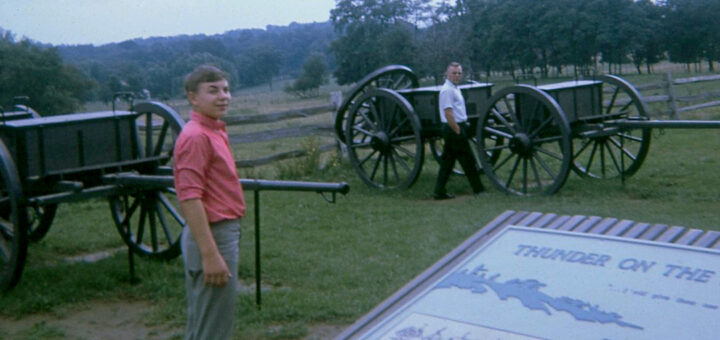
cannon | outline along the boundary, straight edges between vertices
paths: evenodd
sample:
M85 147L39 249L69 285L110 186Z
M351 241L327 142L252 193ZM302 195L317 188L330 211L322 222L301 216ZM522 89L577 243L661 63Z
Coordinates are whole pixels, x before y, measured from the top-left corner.
M15 106L15 111L2 113L0 123L0 292L9 290L19 282L24 266L29 242L41 240L50 229L58 204L103 197L108 200L112 219L124 243L128 246L131 276L134 276L132 254L151 259L168 260L180 255L180 238L186 222L180 214L172 178L172 154L175 141L185 123L171 107L159 102L143 101L135 103L130 99L130 109L126 111L116 110L114 103L111 111L80 113L42 117L27 106ZM348 184L244 180L240 181L250 190L289 190L327 193L348 193Z
M648 154L652 128L720 128L720 121L705 121L651 120L641 94L628 81L613 75L599 75L587 80L576 80L537 86L520 84L506 87L492 94L492 84L472 83L460 86L466 101L469 120L473 134L471 142L480 169L500 191L519 196L549 195L557 192L564 184L571 170L584 178L593 179L628 178L637 172ZM379 69L358 83L336 114L336 134L346 145L350 160L362 180L369 186L382 189L409 188L419 176L425 152L423 144L427 141L434 156L442 149L438 147L440 126L437 99L440 87L418 87L417 78L408 67L393 65Z

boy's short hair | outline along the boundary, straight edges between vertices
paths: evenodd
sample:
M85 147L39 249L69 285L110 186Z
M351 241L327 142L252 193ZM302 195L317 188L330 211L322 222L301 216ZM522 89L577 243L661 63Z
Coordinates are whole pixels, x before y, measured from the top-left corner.
M184 78L184 88L187 93L193 92L197 92L198 88L201 83L210 82L214 82L224 80L228 80L228 76L225 72L214 66L210 65L201 65L196 68Z

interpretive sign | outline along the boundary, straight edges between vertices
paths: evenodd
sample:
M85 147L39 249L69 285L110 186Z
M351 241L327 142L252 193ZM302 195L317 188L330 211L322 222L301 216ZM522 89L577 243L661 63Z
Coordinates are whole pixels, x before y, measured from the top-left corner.
M433 339L720 339L720 251L619 237L513 226L504 229L488 241L468 250L449 268L444 268L428 278L420 286L349 337L355 339L386 339L390 340Z

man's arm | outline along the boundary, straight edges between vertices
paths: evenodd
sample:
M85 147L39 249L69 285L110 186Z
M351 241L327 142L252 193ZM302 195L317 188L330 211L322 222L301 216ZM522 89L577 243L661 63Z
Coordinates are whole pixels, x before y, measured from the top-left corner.
M190 199L179 202L181 211L186 218L187 226L190 230L198 246L201 253L204 277L204 283L207 285L224 286L229 280L231 276L230 272L218 249L210 229L203 203L200 199Z
M445 108L444 110L444 114L446 119L449 126L456 134L460 135L461 133L460 127L455 120L454 117L452 108Z

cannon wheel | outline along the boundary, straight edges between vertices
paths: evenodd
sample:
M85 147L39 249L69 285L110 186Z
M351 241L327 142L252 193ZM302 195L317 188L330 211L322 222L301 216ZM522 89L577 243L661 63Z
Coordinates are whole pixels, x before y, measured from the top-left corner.
M346 127L346 143L350 160L362 180L369 186L382 189L408 188L415 182L419 175L422 167L424 156L424 149L420 123L411 106L407 100L396 92L388 89L375 89L366 93L357 100L351 108Z
M569 173L572 151L571 131L565 114L554 99L535 87L524 85L517 85L502 89L491 97L479 120L476 134L479 144L477 153L485 173L496 187L502 191L521 196L546 195L555 193L562 187ZM498 157L494 162L490 154Z
M15 165L4 143L0 142L0 247L0 292L6 291L15 286L21 277L27 252L28 238L27 223L25 219L26 214L19 212L24 211L21 184Z
M120 234L125 243L138 255L155 259L168 260L180 255L180 238L184 227L186 223L180 214L174 188L151 189L145 190L140 189L136 191L131 191L126 194L109 197L110 207L113 219ZM138 115L136 126L138 130L138 146L140 157L146 157L166 155L165 166L172 164L172 154L175 141L181 130L184 123L177 113L172 109L162 104L154 102L143 102L135 105L134 110Z
M344 100L336 112L334 126L338 139L343 142L346 140L345 131L346 122L349 114L349 110L360 96L373 89L380 88L385 88L393 90L397 90L411 88L415 88L419 86L418 78L409 67L401 65L390 65L374 71L361 79Z
M597 128L574 139L574 151L572 169L584 178L603 179L631 176L638 171L648 152L651 139L651 128L628 128L620 129L616 128L608 129ZM587 122L587 126L615 119L640 120L648 119L646 106L637 90L623 79L612 75L598 76L603 83L603 101L601 117L593 121Z
M28 240L31 242L39 242L48 232L51 226L57 210L57 204L49 204L44 206L28 207L27 210L28 232Z

